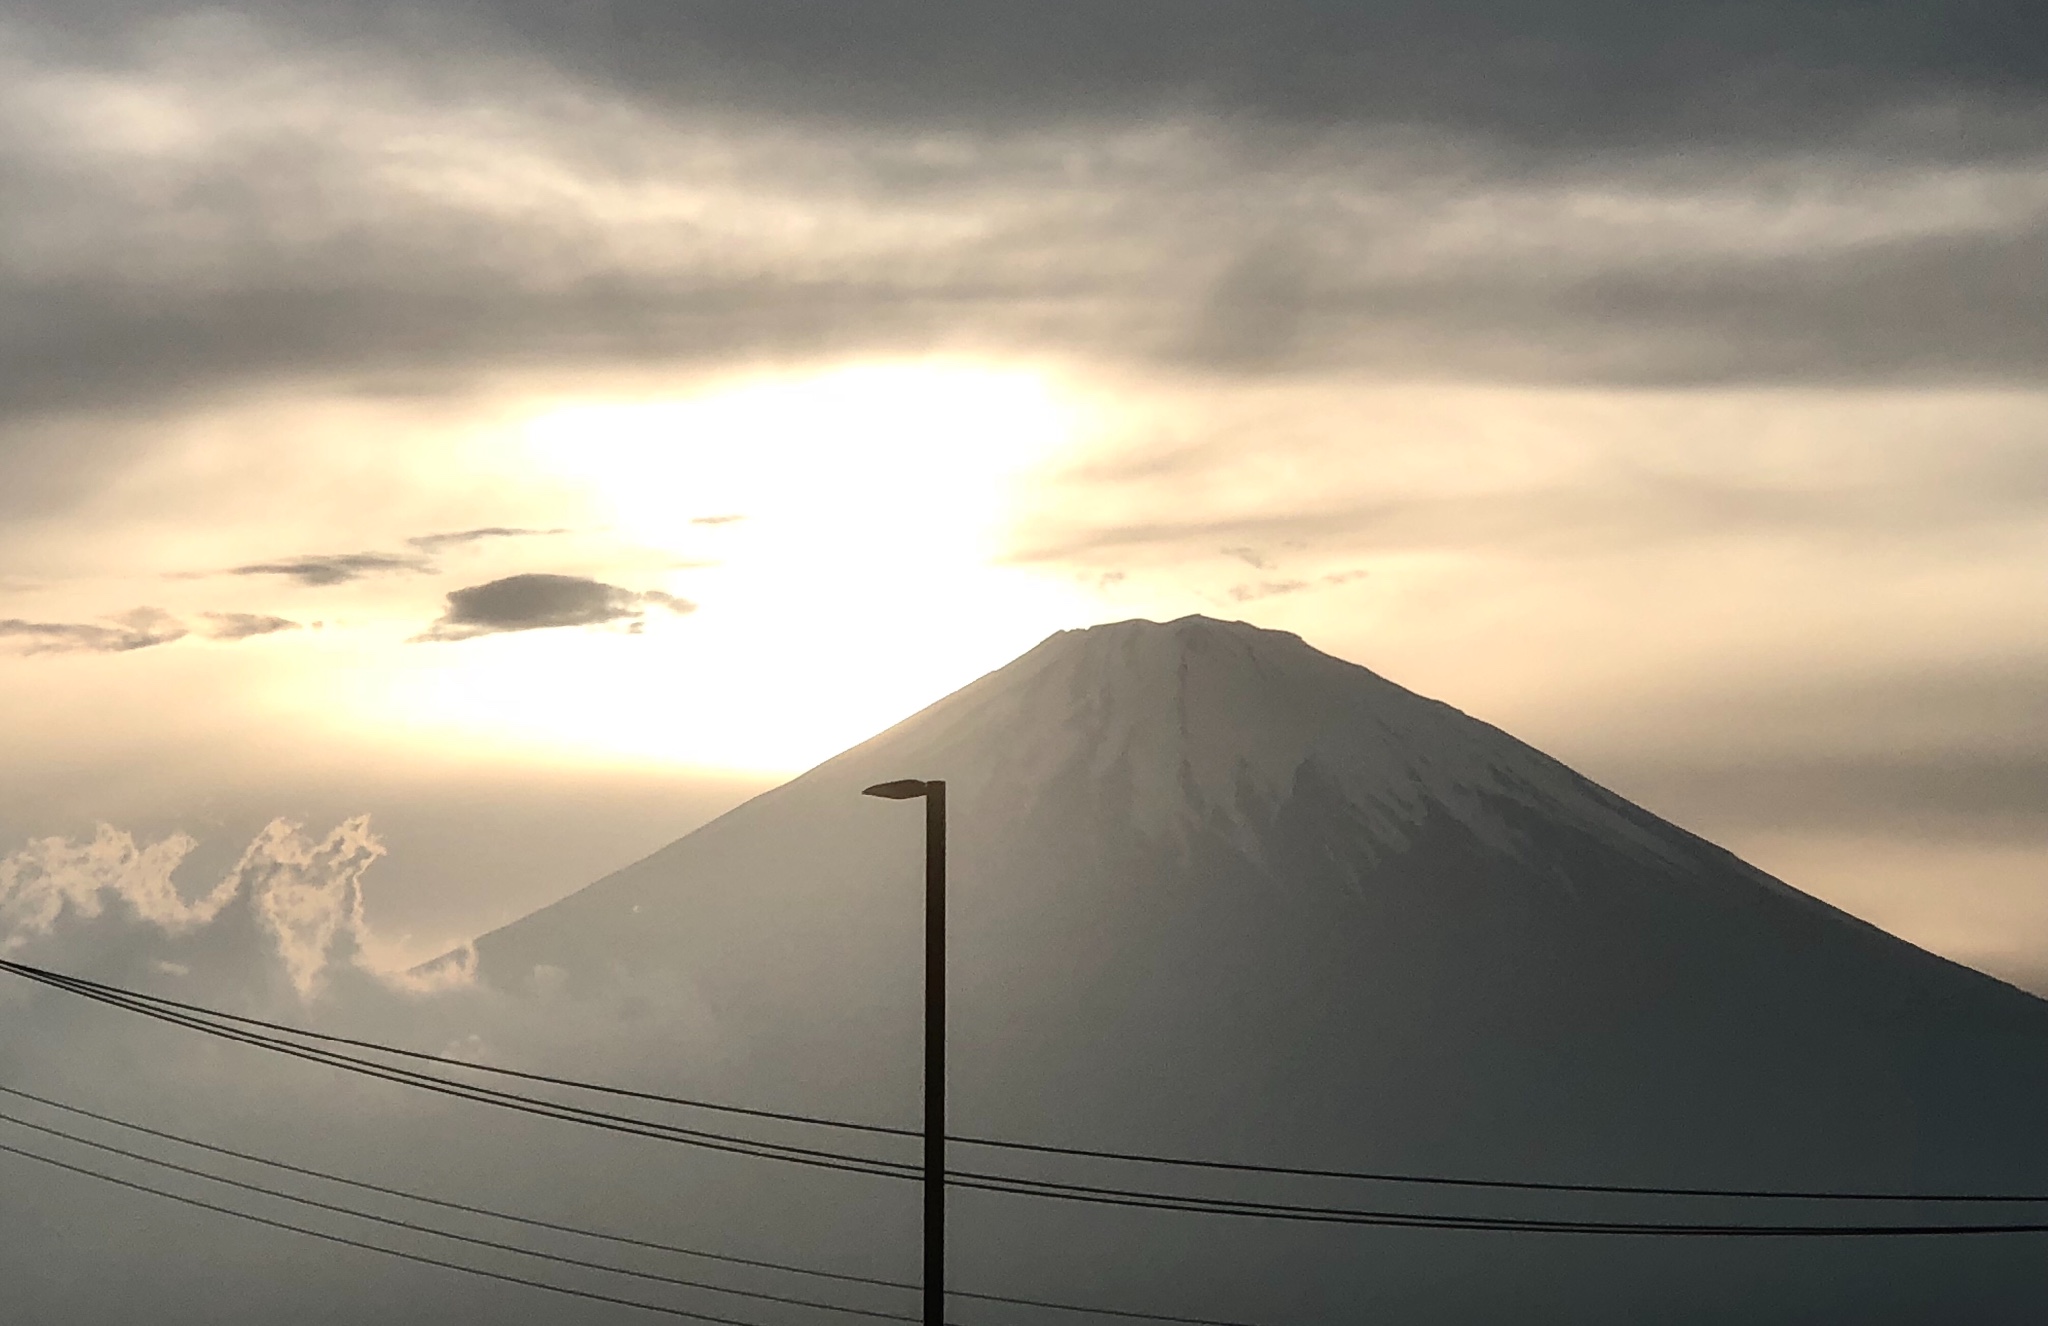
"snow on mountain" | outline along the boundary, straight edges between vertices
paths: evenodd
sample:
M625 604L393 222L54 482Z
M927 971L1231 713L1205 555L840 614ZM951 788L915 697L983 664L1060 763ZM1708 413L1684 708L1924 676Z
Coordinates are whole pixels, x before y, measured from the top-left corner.
M999 759L964 771L963 781L1029 787L1059 777L1128 780L1132 828L1155 838L1184 840L1191 831L1221 832L1246 850L1256 850L1256 822L1291 797L1304 765L1319 769L1391 852L1401 849L1430 813L1448 813L1489 844L1511 852L1524 847L1486 804L1501 798L1578 824L1640 851L1661 855L1669 849L1616 799L1529 746L1363 669L1314 650L1295 635L1197 617L1164 624L1139 621L1055 635L1005 669L917 716L889 734L881 746L902 759L1000 745Z
M2048 1097L2048 1004L1882 934L1614 795L1505 733L1278 632L1197 617L1066 631L912 718L589 888L478 942L480 978L499 989L617 1002L632 1019L694 1029L676 1051L676 1076L733 1083L751 1098L806 1100L862 1117L913 1117L920 908L916 817L858 794L864 784L902 776L949 779L952 811L955 1097L970 1128L1043 1138L1296 1160L1624 1181L2048 1183L2048 1148L2033 1139L2037 1102Z

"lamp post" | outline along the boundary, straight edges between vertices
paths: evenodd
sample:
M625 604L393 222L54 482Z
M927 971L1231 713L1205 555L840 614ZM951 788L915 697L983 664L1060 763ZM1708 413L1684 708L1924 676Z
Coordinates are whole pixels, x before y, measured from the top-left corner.
M926 814L925 1038L924 1057L924 1326L944 1326L944 1289L945 1198L944 1159L946 1062L946 968L945 887L946 865L946 783L941 780L904 779L867 787L863 794L893 800L924 799Z

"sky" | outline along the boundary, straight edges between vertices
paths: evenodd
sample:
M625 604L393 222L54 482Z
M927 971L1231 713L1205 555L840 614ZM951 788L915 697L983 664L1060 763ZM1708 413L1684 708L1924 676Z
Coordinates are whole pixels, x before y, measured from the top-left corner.
M533 3L523 0L189 6L18 0L0 12L0 858L90 842L100 823L141 847L189 835L180 882L216 877L287 819L316 841L367 813L382 855L360 872L368 917L395 965L430 955L608 872L1073 625L1199 612L1281 628L1503 727L1807 890L1942 953L2048 990L2048 69L2048 19L2023 4L1172 2Z

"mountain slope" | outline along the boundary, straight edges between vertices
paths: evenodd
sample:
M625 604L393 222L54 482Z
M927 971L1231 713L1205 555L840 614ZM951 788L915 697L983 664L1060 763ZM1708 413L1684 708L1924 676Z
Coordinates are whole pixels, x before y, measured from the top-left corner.
M2042 1146L2014 1151L2048 1093L2048 1004L1873 930L1617 797L1506 734L1279 633L1194 618L1065 632L920 714L615 875L478 942L483 979L499 987L611 992L710 1026L717 1069L779 1099L828 1096L839 1113L908 1117L915 1085L920 836L915 815L856 795L867 782L906 776L948 778L953 810L954 1095L967 1130L1310 1161L1648 1182L2048 1184Z

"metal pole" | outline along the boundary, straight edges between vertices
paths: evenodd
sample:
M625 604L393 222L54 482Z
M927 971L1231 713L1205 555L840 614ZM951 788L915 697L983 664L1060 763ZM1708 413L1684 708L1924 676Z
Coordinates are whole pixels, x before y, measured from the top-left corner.
M944 1326L945 1167L944 1148L946 1117L946 786L944 781L926 782L926 1000L924 1136L924 1326Z
M944 1326L945 1167L944 1162L946 1071L946 784L939 780L901 779L866 787L862 794L892 800L924 799L926 807L926 1007L924 1061L924 1235L923 1320L925 1326Z

